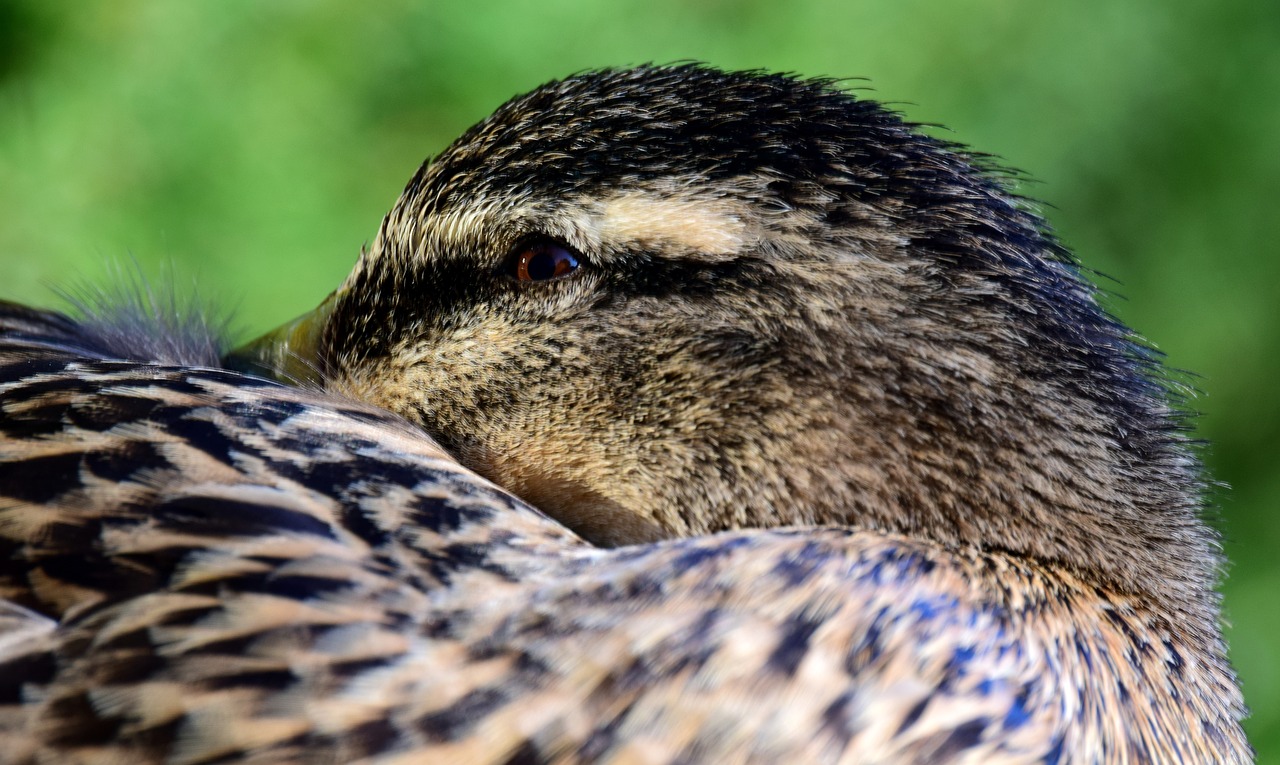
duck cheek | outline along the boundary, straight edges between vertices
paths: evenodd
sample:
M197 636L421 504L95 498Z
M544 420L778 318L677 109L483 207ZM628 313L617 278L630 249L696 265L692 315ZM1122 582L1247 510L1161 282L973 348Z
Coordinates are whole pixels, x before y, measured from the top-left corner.
M560 522L590 543L602 547L615 547L656 541L671 536L654 522L630 510L615 500L604 496L587 484L554 476L544 475L534 477L527 481L522 497Z
M465 450L459 454L462 462L481 475L511 491L581 536L585 540L600 547L613 547L654 541L674 536L646 514L647 505L636 502L625 483L617 480L613 469L601 459L593 459L593 451L546 434L528 439L513 438L508 434L499 444L490 444L481 449Z

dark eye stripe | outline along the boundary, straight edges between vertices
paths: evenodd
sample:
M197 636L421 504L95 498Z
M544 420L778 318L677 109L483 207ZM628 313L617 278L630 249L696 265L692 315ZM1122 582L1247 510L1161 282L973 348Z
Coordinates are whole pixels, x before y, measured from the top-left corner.
M554 242L544 241L522 246L517 252L513 262L513 276L521 281L545 281L562 278L571 275L579 268L580 262L577 254L563 245Z

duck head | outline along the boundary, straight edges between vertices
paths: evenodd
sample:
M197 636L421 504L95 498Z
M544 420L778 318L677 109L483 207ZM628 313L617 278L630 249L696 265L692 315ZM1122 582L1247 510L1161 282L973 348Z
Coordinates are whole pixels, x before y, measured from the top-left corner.
M951 547L1013 555L1213 621L1218 542L1199 517L1200 472L1152 353L1098 305L1094 288L998 173L959 147L931 138L872 101L857 99L826 81L683 65L593 72L554 82L507 103L418 170L348 279L316 313L238 352L233 361L379 405L414 421L473 470L522 496L596 544L614 546L736 528L824 524L904 533Z

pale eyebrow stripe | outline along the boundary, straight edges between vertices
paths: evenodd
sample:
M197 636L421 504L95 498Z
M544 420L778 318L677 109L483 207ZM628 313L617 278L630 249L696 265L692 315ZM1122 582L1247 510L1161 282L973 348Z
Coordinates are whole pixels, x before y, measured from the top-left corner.
M615 247L643 247L669 251L673 256L714 261L736 258L754 239L743 202L655 188L614 192L604 198L588 196L558 204L538 205L526 201L505 210L500 201L482 198L433 216L429 226L438 241L460 243L480 236L493 225L518 225L520 221L542 221L537 227L550 236L561 236L572 244L585 245L587 249Z
M600 241L614 245L637 244L670 248L685 256L694 255L713 260L735 257L743 250L749 239L748 228L739 203L725 199L712 199L690 195L671 195L656 191L623 191L601 200L584 200L586 230Z

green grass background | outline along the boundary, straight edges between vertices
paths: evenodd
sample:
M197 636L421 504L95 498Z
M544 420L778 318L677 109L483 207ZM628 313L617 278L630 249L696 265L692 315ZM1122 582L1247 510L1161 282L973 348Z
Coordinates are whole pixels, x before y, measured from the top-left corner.
M1084 263L1115 278L1113 309L1166 352L1172 365L1198 373L1200 426L1213 476L1231 486L1217 497L1232 565L1225 589L1233 655L1255 714L1248 725L1263 762L1280 759L1280 416L1280 252L1280 4L1270 0L1094 0L1049 4L1007 0L865 1L616 0L612 2L369 3L223 0L74 2L0 0L0 297L56 305L47 286L105 274L108 260L133 257L151 274L172 260L176 274L238 309L237 324L245 333L262 331L311 307L339 282L418 163L512 95L581 68L694 58L733 68L762 68L855 78L915 120L949 126L946 136L999 155L1037 180L1023 190L1045 201L1050 219Z

